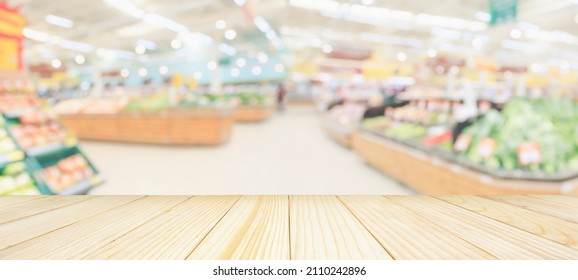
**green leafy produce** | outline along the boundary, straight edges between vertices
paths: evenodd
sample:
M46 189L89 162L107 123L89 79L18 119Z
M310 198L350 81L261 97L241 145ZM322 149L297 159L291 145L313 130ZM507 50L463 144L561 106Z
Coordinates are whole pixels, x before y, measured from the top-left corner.
M376 117L365 119L362 122L362 126L368 129L379 131L381 131L385 130L388 126L392 124L392 120L383 116L379 116L381 117Z
M461 155L476 163L482 163L491 168L512 171L517 169L533 172L545 172L551 174L563 171L573 170L578 171L578 106L565 98L549 98L536 100L520 99L514 99L509 102L501 113L493 110L488 113L479 121L464 130L463 134L472 136L472 141L468 149ZM541 161L526 165L521 164L518 158L518 148L520 143L534 142L539 144ZM476 149L481 139L488 137L498 142L493 156L486 160L479 159Z
M427 133L426 127L417 124L407 123L401 123L393 126L387 129L385 133L386 136L394 138L403 140L408 139L414 139L418 138L425 137Z
M24 162L15 162L17 163L12 163L5 166L4 168L3 175L11 175L9 176L15 175L22 172L26 170L26 164L25 166Z
M166 110L169 106L169 99L167 95L152 95L154 96L142 97L132 101L125 107L125 111L130 112L156 112Z

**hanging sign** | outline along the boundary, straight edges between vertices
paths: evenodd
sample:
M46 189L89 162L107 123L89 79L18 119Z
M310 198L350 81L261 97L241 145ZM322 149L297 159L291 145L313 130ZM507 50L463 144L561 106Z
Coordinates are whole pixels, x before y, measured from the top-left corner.
M490 0L490 14L491 18L489 24L490 26L494 26L503 23L515 20L517 16L518 0Z
M22 34L25 23L25 19L16 9L8 7L5 2L0 2L0 71L11 72L21 71L23 66L22 59L22 41L23 37Z

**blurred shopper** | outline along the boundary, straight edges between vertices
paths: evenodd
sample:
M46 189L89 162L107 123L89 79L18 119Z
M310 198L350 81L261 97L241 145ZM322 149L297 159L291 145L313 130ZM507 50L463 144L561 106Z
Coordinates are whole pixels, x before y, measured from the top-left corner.
M285 110L284 100L287 93L287 91L283 83L280 83L278 86L278 94L277 98L278 104L278 110L282 112L283 111Z

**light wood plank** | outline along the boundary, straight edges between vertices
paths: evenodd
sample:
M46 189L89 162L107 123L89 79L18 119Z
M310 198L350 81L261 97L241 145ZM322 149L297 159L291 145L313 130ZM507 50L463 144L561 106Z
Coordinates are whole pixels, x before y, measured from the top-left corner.
M0 250L4 249L29 240L50 232L60 229L69 225L107 211L114 208L138 199L139 197L118 196L112 197L92 197L88 200L46 212L24 218L0 225ZM46 200L53 201L58 197L47 197Z
M339 196L341 200L386 249L396 259L482 259L496 259L492 255L458 237L441 226L437 225L399 205L383 197L375 196Z
M50 197L46 197L39 199L29 200L14 204L10 207L0 211L0 224L2 224L38 214L41 213L84 201L89 198L86 196L54 196Z
M399 196L387 198L429 219L435 223L446 228L457 235L500 259L578 259L578 250L563 245L491 219L464 209L454 205L431 197L421 196L405 197Z
M578 209L578 196L564 195L563 196L559 195L538 195L534 196L531 197L533 197L546 200L564 205L568 207L570 207Z
M142 198L127 204L76 223L0 251L0 259L82 259L91 253L166 211L185 201L189 197L179 196L168 197L162 196ZM86 211L91 211L87 207Z
M161 215L101 248L89 255L84 259L117 259L140 260L174 260L185 259L234 204L240 198L236 196L215 196L213 197L195 197L188 200L167 212Z
M560 218L571 222L578 223L578 209L561 204L557 202L550 201L534 197L526 196L518 195L520 196L491 196L487 197L487 198L503 202L521 207L530 210L552 216Z
M284 260L289 259L289 231L288 196L245 196L239 200L193 252L188 259L233 260L263 260L267 259L278 260Z
M367 230L339 200L336 196L291 196L290 201L291 255L292 259L302 260L313 259L338 259L342 260L351 259L393 259L387 252Z
M2 210L11 207L15 204L31 201L44 198L48 196L15 196L9 195L1 196L0 194L0 210Z
M540 236L564 245L578 249L578 224L518 207L480 197L470 196L445 196L437 198L501 222Z

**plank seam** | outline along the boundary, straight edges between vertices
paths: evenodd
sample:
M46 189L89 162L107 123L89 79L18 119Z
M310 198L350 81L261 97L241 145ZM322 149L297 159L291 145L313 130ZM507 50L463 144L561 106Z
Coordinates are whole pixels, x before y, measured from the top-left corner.
M505 203L505 204L521 208L527 210L535 212L541 214L551 217L560 219L571 223L578 224L576 221L570 220L564 217L557 216L546 212L541 211L537 209L533 209L514 204L507 201L503 201L498 199L496 199L491 196L482 196L483 198L490 199L497 202ZM566 207L566 206L553 202L554 203L559 205L562 207ZM530 198L534 197L528 196L526 197Z
M368 229L364 222L358 217L355 214L347 205L347 204L342 201L340 196L336 195L336 197L338 200L349 212L363 227L372 237L378 243L393 260L396 260L394 255L388 250L385 245L381 243L379 239L372 233L370 229Z
M238 202L241 198L241 196L238 196L237 199L231 206L223 215L214 225L198 243L187 255L184 259L185 260L189 259L190 257L195 251L213 231L217 225L219 225L222 220Z
M11 220L3 222L0 222L0 225L2 225L13 222L19 220L32 217L37 215L45 213L51 211L74 205L75 205L86 201L90 199L88 197L84 197L83 200L78 201L65 205L58 207L53 208L40 212L26 216L19 217L18 219ZM23 203L26 203L30 201L27 201Z

